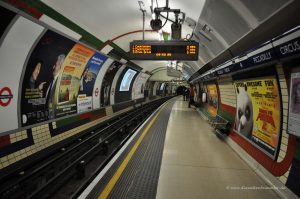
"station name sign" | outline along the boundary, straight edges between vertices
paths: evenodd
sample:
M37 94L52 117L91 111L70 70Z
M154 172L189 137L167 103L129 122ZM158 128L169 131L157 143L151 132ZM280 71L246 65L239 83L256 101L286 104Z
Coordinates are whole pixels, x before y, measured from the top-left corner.
M155 41L149 40L151 41L143 40L137 40L130 43L130 58L133 60L185 60L194 61L198 60L199 47L199 43L194 41Z

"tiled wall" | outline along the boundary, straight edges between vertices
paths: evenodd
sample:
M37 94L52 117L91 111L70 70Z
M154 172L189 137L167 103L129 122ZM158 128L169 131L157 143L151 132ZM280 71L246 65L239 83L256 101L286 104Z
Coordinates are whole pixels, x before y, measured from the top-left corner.
M16 133L9 134L10 140L10 142L11 144L21 140L23 140L27 138L28 138L26 130L21 131Z
M229 106L236 107L236 95L235 88L233 84L232 78L230 77L226 77L218 80L219 91L220 95L221 103Z
M283 118L282 133L280 149L278 157L277 162L281 162L284 158L286 154L287 150L288 141L289 135L287 134L287 130L288 110L288 102L289 98L288 94L287 85L283 70L282 65L277 65L276 68L279 80L281 91L282 100ZM289 176L289 171L287 171L284 175L279 177L279 180L283 183L285 184L287 180L288 174Z

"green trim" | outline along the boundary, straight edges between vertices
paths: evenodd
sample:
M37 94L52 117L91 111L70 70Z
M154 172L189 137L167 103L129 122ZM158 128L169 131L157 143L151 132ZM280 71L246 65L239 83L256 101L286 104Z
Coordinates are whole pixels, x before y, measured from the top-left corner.
M47 5L40 1L34 0L23 0L23 2L24 2L36 9L42 13L46 14L46 15L60 23L77 33L81 35L83 37L79 40L81 41L81 40L85 43L97 48L101 46L103 43L102 41L97 38L93 35L86 31L82 28L61 14Z
M129 56L128 53L121 48L119 46L112 42L110 45L110 46L114 48L114 49L118 54L120 56L124 58L125 59L129 60Z
M80 35L82 36L79 40L79 41L92 47L96 49L97 49L101 48L99 47L104 43L93 36L91 35Z
M232 125L233 123L233 115L232 114L227 112L221 109L223 108L219 107L218 111L218 115L219 115L230 122L231 122Z
M79 116L75 116L60 120L56 121L56 125L57 127L61 127L69 124L75 123L75 122L80 120L80 116L78 115Z
M128 61L127 64L135 69L139 70L137 71L141 71L144 69L142 68L136 64L130 61Z
M100 108L102 109L92 110L90 113L94 116L98 116L103 114L106 115L106 109L104 108Z
M119 46L112 42L110 45L111 45L118 54L120 56L130 61L127 62L127 64L136 69L139 71L141 71L143 68L139 66L131 61L130 60L129 53L128 53L121 48Z
M111 42L110 46L112 47L116 50L121 52L126 53L125 51L116 44L113 42Z

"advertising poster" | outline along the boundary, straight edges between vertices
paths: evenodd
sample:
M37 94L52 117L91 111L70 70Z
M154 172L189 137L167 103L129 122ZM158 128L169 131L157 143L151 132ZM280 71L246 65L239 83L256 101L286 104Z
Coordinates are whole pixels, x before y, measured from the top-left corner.
M80 82L81 78L85 71L85 67L90 59L94 53L94 51L80 44L75 44L74 46L68 54L65 59L61 75L58 78L58 85L57 83L54 95L54 103L52 104L52 108L54 112L54 117L61 117L66 115L71 114L77 113L77 99L79 92L81 88Z
M135 99L144 98L144 94L145 86L146 82L150 76L148 74L140 72L135 81L133 85L132 94L132 99Z
M119 91L129 91L131 82L133 78L137 72L131 69L128 69L124 75L120 85Z
M80 78L79 90L77 100L77 108L78 113L84 112L87 111L92 110L93 106L92 101L93 103L93 91L96 79L100 69L105 61L106 61L107 57L97 52L90 58Z
M101 107L110 105L110 92L112 83L115 76L117 72L122 65L121 63L114 61L107 70L104 77L102 82L101 95Z
M241 135L250 141L258 146L274 158L279 140L280 126L280 100L278 92L277 79L274 77L259 78L261 79L240 81L234 83L236 89L237 99L236 113L234 130Z
M208 103L207 108L209 113L214 117L217 115L218 107L218 95L217 88L215 84L209 84L211 85L207 85L207 91L208 89L207 96L207 101Z
M291 76L290 91L289 108L288 127L288 132L296 136L300 137L300 72L296 72L298 73L292 73Z
M28 60L25 70L23 80L21 96L21 120L22 126L25 126L48 120L49 119L54 118L52 107L53 98L58 78L61 74L63 68L63 64L66 56L75 44L76 43L52 31L48 30L41 38L33 50ZM73 67L65 68L66 74L73 74ZM69 82L67 81L69 77L64 75L66 87L68 87Z

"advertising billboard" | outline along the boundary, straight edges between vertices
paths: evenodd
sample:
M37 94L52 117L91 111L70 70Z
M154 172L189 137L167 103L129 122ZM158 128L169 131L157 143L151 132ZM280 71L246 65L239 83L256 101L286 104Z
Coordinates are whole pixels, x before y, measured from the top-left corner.
M52 105L55 115L55 117L61 117L66 115L71 114L77 113L77 98L79 93L81 92L81 96L80 100L85 98L82 97L85 94L92 94L93 84L92 80L96 77L91 78L92 73L89 72L86 67L87 64L95 52L92 50L82 45L77 43L73 47L67 55L63 64L63 69L61 75L58 79L59 84L56 85L55 93L53 97L55 102ZM87 80L87 76L90 80L90 85L83 83ZM89 99L90 103L91 103L92 99Z
M278 145L279 141L281 126L281 112L280 99L278 89L278 85L276 77L266 77L253 80L246 80L234 82L236 90L237 100L235 123L234 130L243 137L260 148L267 154L272 157L275 158Z
M129 91L130 85L132 80L134 76L134 75L138 72L131 69L128 69L124 75L120 85L119 91Z
M89 48L64 37L48 29L40 39L32 51L27 62L22 82L21 103L21 120L22 126L25 126L60 117L85 111L92 110L93 106L93 92L95 81L100 70L107 57Z
M207 108L209 113L214 117L217 115L218 107L218 97L217 86L214 84L211 84L207 85L207 103L208 101Z
M106 61L107 57L97 52L95 52L95 53L90 59L85 67L85 68L80 78L78 95L77 100L77 109L78 113L87 111L92 110L93 106L93 92L96 79L99 72L104 62Z
M26 65L25 70L21 95L21 105L22 125L25 126L33 124L54 118L54 96L56 88L59 84L59 78L61 75L62 71L64 71L62 82L62 87L69 87L71 75L74 71L74 67L69 66L64 69L63 64L67 55L75 44L76 43L52 31L48 30L40 39L33 50ZM65 100L67 100L65 95Z

